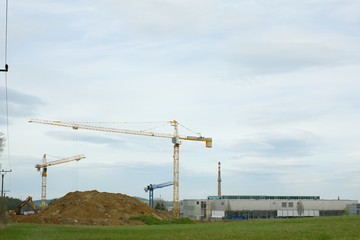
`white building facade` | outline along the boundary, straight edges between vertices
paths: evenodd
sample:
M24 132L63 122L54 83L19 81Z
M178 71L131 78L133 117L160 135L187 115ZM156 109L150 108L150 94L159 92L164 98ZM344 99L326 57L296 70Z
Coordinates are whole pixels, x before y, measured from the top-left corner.
M360 204L354 203L355 204L351 204L347 205L348 213L351 215L360 215Z
M299 217L335 216L347 214L347 206L353 204L357 204L358 200L324 200L317 196L271 196L257 195L253 196L247 195L225 195L221 196L210 196L206 199L184 200L183 203L183 216L195 219L257 219Z

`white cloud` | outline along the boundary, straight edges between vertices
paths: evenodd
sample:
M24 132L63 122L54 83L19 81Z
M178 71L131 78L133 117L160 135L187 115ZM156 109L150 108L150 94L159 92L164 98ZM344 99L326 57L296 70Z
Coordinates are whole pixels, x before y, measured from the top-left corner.
M221 160L223 167L223 189L228 194L307 194L333 197L339 195L359 199L356 181L358 139L359 97L359 21L357 1L286 1L282 0L262 1L210 1L200 0L188 2L159 0L145 1L71 1L53 2L39 0L34 2L18 1L11 4L9 27L9 74L10 145L12 174L12 194L19 196L33 195L40 188L30 187L30 183L40 181L32 166L45 153L62 156L84 153L88 158L76 166L64 166L64 171L78 170L77 185L70 176L65 187L48 195L58 196L75 188L119 192L146 197L142 189L146 184L166 182L172 179L172 145L169 139L162 139L82 131L75 133L69 129L29 124L28 117L56 120L91 122L162 122L176 119L186 126L214 139L213 149L207 149L200 143L185 141L180 149L181 197L203 198L216 192L217 162ZM60 171L54 168L50 185L59 187ZM1 107L0 118L0 131L5 132L5 115ZM166 189L161 195L170 200L172 189ZM8 165L6 149L0 160L3 165ZM26 186L21 186L25 176L29 177ZM4 106L4 96L0 93L0 103ZM4 84L0 83L0 90L4 93ZM132 130L133 125L120 126ZM107 183L111 177L117 184ZM184 128L180 134L188 134Z

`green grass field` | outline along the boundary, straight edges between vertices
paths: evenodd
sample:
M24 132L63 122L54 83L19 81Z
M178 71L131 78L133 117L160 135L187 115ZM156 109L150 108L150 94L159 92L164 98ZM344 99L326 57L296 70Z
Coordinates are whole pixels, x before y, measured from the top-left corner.
M271 220L257 220L209 223L183 224L150 225L134 226L99 227L95 226L55 225L28 224L10 223L5 226L0 227L0 240L7 240L13 239L18 240L26 239L31 240L77 240L100 239L108 240L119 239L134 239L138 240L143 239L177 239L182 240L187 239L191 240L200 239L287 239L360 239L360 216L343 216L341 217L303 218L299 219Z

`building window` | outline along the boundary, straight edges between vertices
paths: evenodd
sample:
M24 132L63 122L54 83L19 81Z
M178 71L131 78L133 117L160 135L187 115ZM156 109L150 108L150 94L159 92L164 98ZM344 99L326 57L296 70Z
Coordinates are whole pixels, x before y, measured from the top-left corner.
M287 203L286 202L282 202L282 207L285 208L287 207Z
M293 206L293 202L289 202L288 205L289 208L292 208Z

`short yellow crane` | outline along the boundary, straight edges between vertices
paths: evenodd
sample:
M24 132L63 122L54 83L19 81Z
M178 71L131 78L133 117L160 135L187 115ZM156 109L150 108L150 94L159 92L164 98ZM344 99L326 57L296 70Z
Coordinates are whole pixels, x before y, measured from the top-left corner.
M39 172L41 168L42 170L42 182L41 203L41 207L43 210L46 206L46 187L47 171L47 167L60 164L69 162L74 161L78 161L86 157L83 154L65 158L60 159L49 162L47 162L46 158L46 154L44 154L43 157L43 163L41 164L37 164L35 167Z
M72 123L57 121L34 119L30 119L29 122L34 123L67 127L71 128L75 130L81 129L98 131L125 134L138 135L156 137L164 138L168 138L172 139L172 143L174 144L173 165L173 215L176 217L180 217L179 185L179 151L181 140L200 141L205 142L205 146L208 148L212 148L212 138L204 137L199 134L198 136L180 136L178 132L178 127L179 123L175 120L169 122L174 128L174 133L172 134L151 132L147 131L130 130L114 128L103 127Z

